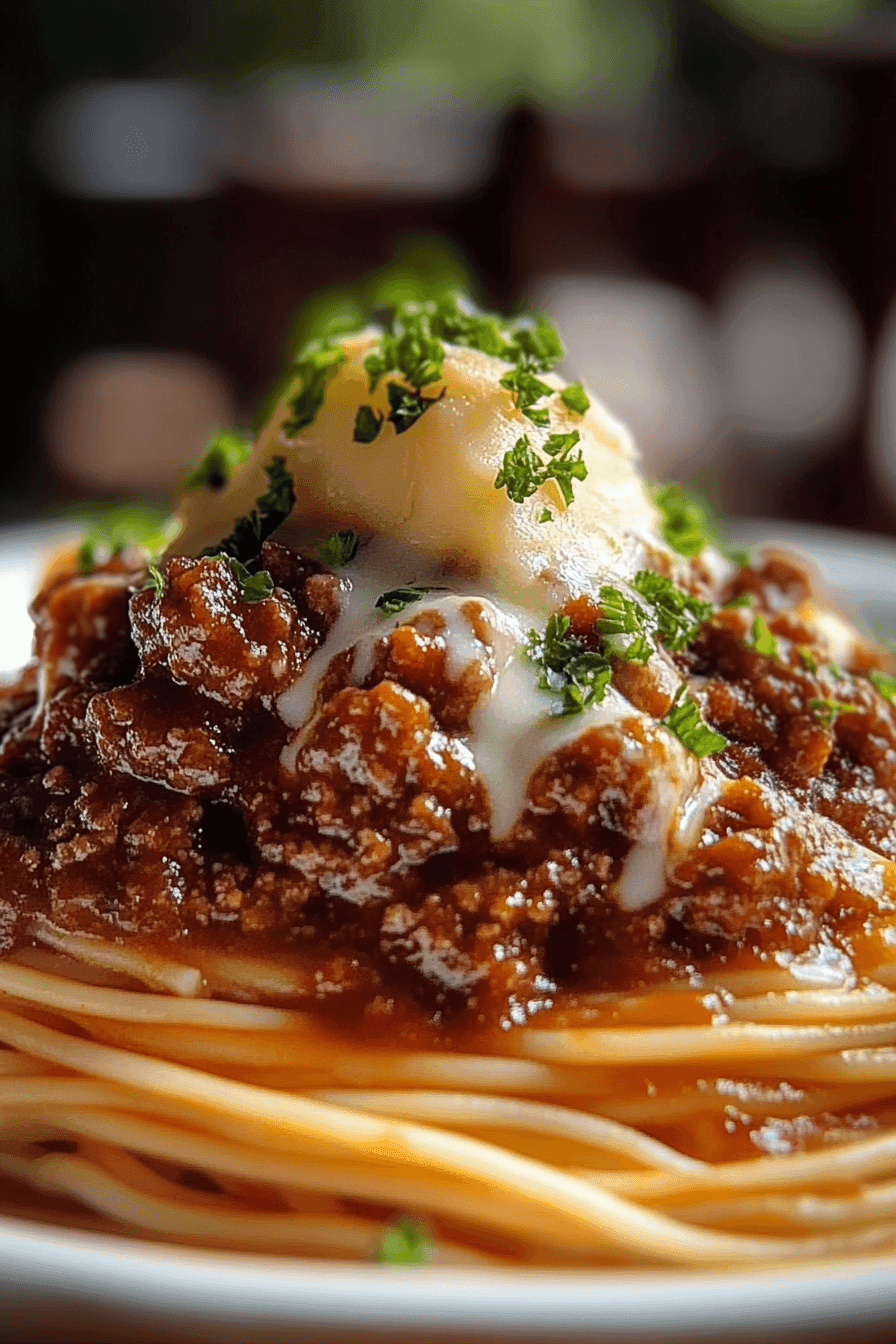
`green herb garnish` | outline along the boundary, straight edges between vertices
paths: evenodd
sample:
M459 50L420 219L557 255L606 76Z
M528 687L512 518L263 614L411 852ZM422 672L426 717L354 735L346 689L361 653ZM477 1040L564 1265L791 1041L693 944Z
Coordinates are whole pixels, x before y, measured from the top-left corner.
M583 416L590 406L590 401L581 384L571 384L561 390L559 394L561 400L567 410Z
M896 703L896 675L886 673L877 669L871 669L868 673L868 677L879 692L888 699Z
M150 561L148 565L148 581L145 587L154 589L155 599L158 603L164 593L165 580L164 575L160 569L154 562Z
M827 729L831 729L837 717L842 714L861 712L861 707L856 705L842 702L832 698L813 698L808 701L808 706L822 725Z
M340 568L350 563L354 558L358 550L359 540L357 533L353 529L344 528L336 531L323 541L318 549L321 560L332 568Z
M715 542L717 538L706 507L694 496L677 483L670 483L653 488L652 493L653 502L662 515L661 534L668 544L680 554L692 558L699 556L705 545Z
M748 590L739 594L723 603L723 609L744 609L750 607L753 603L756 595Z
M500 378L501 386L512 392L517 409L533 423L540 427L548 427L550 418L548 410L544 408L537 408L535 403L551 394L552 390L547 384L540 380L528 365L522 364Z
M659 633L665 645L672 651L681 651L690 644L699 629L713 614L713 605L687 594L667 578L649 570L641 570L632 579L631 586L652 605Z
M647 614L642 606L610 585L603 585L600 590L601 614L597 622L597 627L604 640L608 653L627 661L646 664L654 650L647 636L648 632L646 628ZM635 636L626 643L620 641L620 636Z
M567 434L551 434L542 446L542 451L550 457L551 462L545 469L545 479L555 479L568 508L572 503L574 498L572 480L585 480L588 473L583 458L582 450L574 457L570 456L574 447L580 442L580 436L576 429Z
M146 501L135 501L96 512L90 519L89 529L79 547L77 555L78 570L82 574L92 573L99 565L121 554L125 549L135 548L154 561L163 552L177 531L177 521L158 506Z
M390 381L387 386L387 391L390 407L388 419L395 427L397 434L404 433L416 423L430 406L440 399L442 394L438 397L425 397L420 392L410 391L397 383Z
M345 351L339 346L325 340L306 347L296 359L293 380L298 379L298 391L287 401L292 415L282 426L283 433L288 437L294 437L314 421L324 401L327 386L347 357Z
M242 600L252 603L264 600L272 596L274 586L273 581L269 572L263 569L253 573L244 564L234 557L230 556L221 556L227 559L231 570L240 586Z
M184 491L200 488L218 490L224 487L233 475L250 458L253 448L253 442L238 431L222 427L213 437L197 467L184 482L182 487Z
M814 674L818 669L817 662L809 649L804 647L797 647L797 653L799 658L806 670Z
M753 621L747 645L761 655L774 659L778 659L778 644L762 614L757 614Z
M368 405L363 405L358 408L356 415L353 437L354 441L362 443L370 443L374 441L379 433L385 417Z
M612 676L611 664L602 653L589 649L579 637L570 633L570 618L551 616L543 633L532 630L528 631L524 654L540 671L537 686L558 698L551 711L552 717L563 717L581 712L590 705L602 701Z
M399 613L407 607L420 600L428 594L435 591L447 591L443 587L435 585L409 585L384 592L376 601L375 607L386 615L394 615Z
M725 737L711 728L702 720L698 706L686 691L684 686L680 686L670 708L659 722L672 732L693 755L700 757L720 752L730 745Z
M425 1265L431 1260L433 1249L431 1234L423 1224L406 1216L383 1234L375 1257L380 1263L395 1265Z
M236 519L232 531L218 545L204 550L203 555L215 555L221 553L231 556L244 564L256 558L264 540L274 532L289 515L295 502L295 496L292 479L285 466L285 458L278 454L265 469L270 482L267 490L257 498L255 507L249 514Z
M573 480L583 480L588 476L581 449L576 456L571 456L573 448L579 443L579 433L575 430L570 433L549 435L541 450L549 456L549 461L545 462L532 447L528 436L523 435L505 455L494 483L496 489L506 488L508 496L513 503L521 503L532 495L551 478L556 481L567 506L573 503ZM548 521L554 516L549 513L546 519L543 514L540 521Z

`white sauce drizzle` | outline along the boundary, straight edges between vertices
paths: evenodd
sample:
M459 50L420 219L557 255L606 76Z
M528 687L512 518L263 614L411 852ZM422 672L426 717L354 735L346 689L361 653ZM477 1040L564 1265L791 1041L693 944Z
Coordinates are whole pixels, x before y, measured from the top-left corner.
M285 723L295 731L280 756L284 769L292 771L312 721L319 683L333 658L349 649L356 650L349 682L361 686L373 669L377 643L414 614L438 613L444 625L435 640L445 643L447 676L458 681L471 663L479 663L490 684L473 709L468 736L460 743L487 789L491 805L491 836L497 841L507 837L524 807L530 776L543 759L594 727L615 726L623 740L621 750L641 754L645 748L624 730L626 723L638 723L649 737L661 732L666 758L664 770L651 772L652 800L643 817L643 829L625 861L616 894L622 908L635 912L662 896L669 859L698 834L706 809L718 794L718 785L706 778L700 764L678 742L637 709L615 687L608 687L602 702L570 717L551 717L551 698L537 686L538 670L518 654L528 628L543 628L545 618L493 597L484 597L475 583L444 575L401 543L377 537L361 548L354 562L341 573L343 608L323 647L312 656L299 679L279 697L278 710ZM385 617L374 605L383 592L408 584L448 586L455 590L448 594L432 593L395 616ZM476 600L480 618L489 631L488 643L478 637L465 609L471 598Z

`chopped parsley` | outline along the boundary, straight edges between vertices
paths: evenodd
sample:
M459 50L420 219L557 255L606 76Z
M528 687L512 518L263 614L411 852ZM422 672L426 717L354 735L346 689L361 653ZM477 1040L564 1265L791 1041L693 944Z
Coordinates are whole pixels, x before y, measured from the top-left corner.
M368 294L366 299L339 293L337 306L324 325L316 324L321 338L306 345L296 359L293 381L299 385L288 403L292 414L281 428L291 438L313 421L323 402L327 385L347 356L335 338L350 329L360 330L381 306L393 309L378 340L363 359L371 394L389 377L390 421L401 434L415 423L436 398L422 396L423 390L442 380L446 342L476 350L511 363L514 367L500 379L503 386L513 394L515 405L532 423L544 428L549 425L549 411L537 404L554 392L538 375L555 367L565 355L564 348L553 324L541 315L507 322L497 314L479 311L461 295L436 287L398 281ZM362 406L356 416L354 440L368 444L377 438L384 420L369 406ZM570 384L558 392L567 411L582 415L591 403L580 384Z
M653 650L645 629L646 613L642 606L610 585L603 585L600 590L601 615L597 622L597 627L604 640L609 653L626 661L646 664ZM620 642L619 636L635 636L626 643Z
M432 1257L433 1249L431 1234L426 1226L414 1219L405 1217L383 1234L377 1250L376 1258L380 1263L394 1265L426 1265Z
M257 602L271 597L274 587L273 581L269 572L263 569L253 573L235 557L222 557L228 559L230 568L240 587L242 600L251 603Z
M390 408L388 419L395 427L397 434L404 433L418 421L427 409L444 395L444 388L438 397L425 397L418 391L410 391L394 381L390 381L387 386L387 392Z
M837 717L842 714L861 712L861 707L856 705L842 702L832 698L813 698L808 701L808 706L822 725L827 729L831 729Z
M541 448L552 460L545 470L545 479L553 479L557 482L567 508L574 502L573 480L585 480L588 474L581 448L575 457L571 456L572 451L580 441L579 430L574 430L567 434L551 434Z
M563 359L566 352L554 324L546 317L539 315L529 321L525 321L513 330L505 355L509 359L538 371L550 371Z
M289 438L294 437L313 422L323 404L327 385L347 358L345 351L338 345L334 345L327 339L306 347L296 358L292 382L298 381L298 387L295 393L288 401L291 417L282 424L282 432Z
M612 676L612 668L606 656L598 651L590 650L578 636L570 633L570 617L550 616L543 634L533 630L528 631L524 654L540 671L537 686L556 697L558 702L551 709L552 717L564 717L581 712L590 705L602 701Z
M379 433L385 417L382 413L375 411L370 405L363 405L358 408L356 415L353 437L354 441L362 443L370 443L374 441Z
M571 384L561 390L559 394L561 401L568 411L581 415L584 415L590 407L590 401L581 384Z
M236 519L232 531L216 546L204 549L203 554L212 555L223 553L246 564L257 557L263 541L275 531L288 516L295 502L295 494L291 474L286 470L284 457L278 454L265 468L269 481L269 487L257 498L255 507L249 514Z
M534 403L551 394L552 388L537 377L528 364L522 364L501 377L500 381L501 386L512 392L517 409L533 423L540 427L547 427L549 423L549 411L545 408L538 408Z
M573 503L573 480L585 480L587 472L581 449L574 457L571 452L579 442L579 432L575 430L567 434L550 434L540 450L549 456L546 463L531 446L529 438L525 435L518 439L513 448L506 453L494 483L496 489L505 488L512 502L521 503L532 495L551 478L556 481L567 506ZM549 521L553 515L543 513L539 521Z
M736 609L744 609L750 607L753 603L755 599L755 594L749 591L745 591L728 600L723 603L723 608L727 610Z
M358 550L359 540L357 533L353 529L344 528L336 531L322 542L319 548L319 553L321 560L332 568L340 568L350 563L354 558Z
M747 645L761 655L774 659L778 659L778 643L761 613L755 615L751 628Z
M808 648L804 647L797 647L797 654L805 669L813 674L817 672L818 666L816 659Z
M446 591L443 587L435 585L416 585L411 584L384 592L376 601L375 607L386 615L396 615L431 592Z
M433 329L447 342L477 350L495 357L507 357L507 343L501 328L501 322L497 315L476 311L462 303L456 295L443 295L434 301Z
M148 581L145 588L153 588L156 602L160 600L164 592L165 580L164 575L160 569L154 562L150 561L148 565Z
M183 483L182 490L187 491L199 488L219 490L225 486L233 475L252 455L253 441L234 429L222 428L213 437L197 467Z
M680 686L670 708L660 721L662 725L672 732L693 755L700 757L720 752L728 746L728 740L721 734L712 729L702 720L697 704L686 691L684 686Z
M92 573L99 565L121 554L125 549L135 548L154 560L163 552L177 531L177 521L164 510L147 501L136 501L128 504L116 505L94 513L90 519L89 529L79 547L77 555L78 570L82 574Z
M896 675L886 673L877 669L871 669L868 674L869 678L878 691L884 696L896 704Z
M676 586L671 580L650 570L641 570L632 579L631 586L652 605L659 634L667 648L673 651L681 651L690 644L700 627L712 616L714 608L712 604L687 594Z
M655 487L652 491L653 502L662 515L661 534L669 546L680 554L692 558L698 557L706 545L716 541L716 535L706 507L694 496L676 482Z

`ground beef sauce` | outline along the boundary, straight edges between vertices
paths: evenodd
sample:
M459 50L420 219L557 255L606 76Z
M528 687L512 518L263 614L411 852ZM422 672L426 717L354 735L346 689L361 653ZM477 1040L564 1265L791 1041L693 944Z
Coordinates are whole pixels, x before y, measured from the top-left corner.
M126 553L88 576L59 561L35 601L36 658L2 694L0 705L0 939L5 953L31 943L37 919L64 930L186 954L195 946L287 955L302 974L303 997L332 1013L381 1024L390 1035L427 1022L463 1035L568 1011L586 997L783 955L841 954L896 893L896 841L896 709L863 675L876 656L859 640L849 669L828 666L803 615L809 584L800 567L778 555L739 571L718 594L718 611L675 663L729 748L701 764L710 778L692 839L666 866L663 887L643 908L622 908L619 881L643 836L654 772L664 770L664 729L585 722L533 768L520 814L505 836L492 836L490 794L467 745L472 713L488 679L488 663L452 659L445 618L418 605L372 645L360 676L352 649L334 655L320 680L313 715L297 738L278 712L278 700L323 645L341 610L340 576L275 541L266 541L260 558L276 585L269 599L247 603L226 559L176 557L165 562L160 595L135 556ZM632 702L656 718L671 701L647 670L626 663L615 678ZM760 611L779 644L775 658L751 648L744 626ZM488 646L484 604L464 599L466 618ZM581 601L568 607L576 629L593 632L594 610ZM749 613L720 605L747 590L754 595ZM852 708L830 717L811 706L824 698Z

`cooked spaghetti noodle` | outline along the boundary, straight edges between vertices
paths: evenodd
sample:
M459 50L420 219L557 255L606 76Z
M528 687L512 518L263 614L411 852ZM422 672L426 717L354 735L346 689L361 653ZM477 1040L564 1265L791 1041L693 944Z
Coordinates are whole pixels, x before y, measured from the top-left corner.
M6 1209L181 1243L332 1257L369 1257L393 1221L409 1214L429 1227L440 1262L528 1265L765 1263L882 1250L896 1246L896 688L884 655L821 601L804 569L783 555L733 562L699 534L700 512L673 493L656 513L636 472L626 431L584 393L546 372L561 347L543 325L511 327L447 301L400 310L391 326L307 351L252 453L234 473L232 437L214 446L181 505L180 533L157 563L113 537L55 564L35 602L36 660L3 695L0 722L0 1168Z

